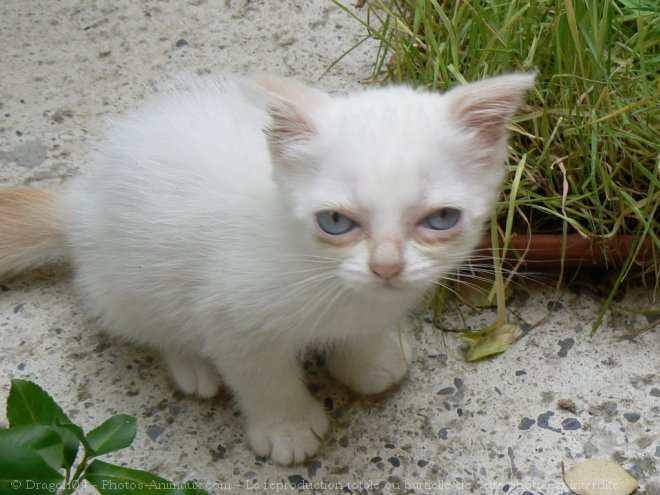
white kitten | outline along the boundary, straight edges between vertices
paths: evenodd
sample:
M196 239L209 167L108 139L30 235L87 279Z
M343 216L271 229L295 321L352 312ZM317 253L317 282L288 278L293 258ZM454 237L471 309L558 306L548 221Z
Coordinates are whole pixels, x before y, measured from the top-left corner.
M89 169L60 194L20 189L0 192L0 273L15 271L64 255L72 261L80 291L90 311L111 334L162 350L175 383L184 391L208 398L216 393L221 379L234 393L245 417L249 441L255 452L284 464L299 462L316 452L329 424L322 406L309 395L298 363L299 353L309 345L326 348L329 371L355 391L367 394L380 393L402 380L411 354L408 344L400 345L396 325L434 282L455 268L479 242L485 221L489 218L503 176L506 151L505 124L534 80L531 75L510 75L461 86L443 95L400 87L374 89L336 98L294 82L272 77L226 81L192 80L116 123L93 156Z

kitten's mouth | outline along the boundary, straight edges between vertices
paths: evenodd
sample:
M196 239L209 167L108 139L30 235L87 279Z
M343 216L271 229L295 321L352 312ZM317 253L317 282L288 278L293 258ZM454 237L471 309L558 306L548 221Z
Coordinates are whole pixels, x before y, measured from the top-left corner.
M387 279L385 280L381 280L378 284L378 288L384 291L389 293L400 292L410 292L413 288L411 285L403 281L396 279Z
M426 290L416 283L398 278L388 279L383 279L374 277L366 281L361 281L357 284L353 283L348 285L353 289L363 293L366 292L374 295L388 297L414 293Z
M374 292L385 295L397 295L401 296L406 295L418 295L423 293L430 289L431 284L427 285L423 281L397 278L392 279L382 279L374 280L372 285Z

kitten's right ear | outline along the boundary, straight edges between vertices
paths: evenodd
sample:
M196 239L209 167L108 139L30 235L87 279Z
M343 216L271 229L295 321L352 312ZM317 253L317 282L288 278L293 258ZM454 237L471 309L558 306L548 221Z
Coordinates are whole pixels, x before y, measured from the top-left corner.
M265 98L264 105L271 119L270 123L265 130L271 150L278 159L294 158L302 151L302 147L311 140L318 133L317 120L318 111L329 101L329 96L325 93L293 80L274 76L268 75L251 79L248 84Z
M506 137L506 124L516 111L526 94L534 85L535 74L509 74L459 86L446 93L445 97L449 99L449 110L453 120L465 130L474 132L485 150L497 148L503 144Z

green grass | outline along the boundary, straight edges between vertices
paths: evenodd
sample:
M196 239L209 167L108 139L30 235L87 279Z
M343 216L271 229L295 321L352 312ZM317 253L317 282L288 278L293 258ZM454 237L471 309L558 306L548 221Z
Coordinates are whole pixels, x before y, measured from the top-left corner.
M660 293L660 7L656 0L405 0L393 1L373 0L366 5L367 19L336 2L367 28L366 38L375 38L381 43L374 65L374 83L398 82L443 90L463 82L514 71L537 71L538 85L513 124L507 183L497 213L505 245L509 234L515 231L578 233L593 240L608 239L622 233L635 235L633 247L624 263L603 313L622 284L634 274L643 278L656 301ZM642 265L634 259L643 239L650 239L653 257Z

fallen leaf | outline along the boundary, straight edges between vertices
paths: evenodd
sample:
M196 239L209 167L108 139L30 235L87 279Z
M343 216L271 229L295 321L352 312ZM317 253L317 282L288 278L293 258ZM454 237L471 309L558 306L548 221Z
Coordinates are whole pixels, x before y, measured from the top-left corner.
M564 471L564 480L569 489L579 495L630 495L638 486L638 481L616 463L605 460L587 460L574 465Z
M504 352L512 345L516 326L507 322L497 323L497 322L477 332L463 332L460 339L468 346L465 352L466 361L473 361Z

